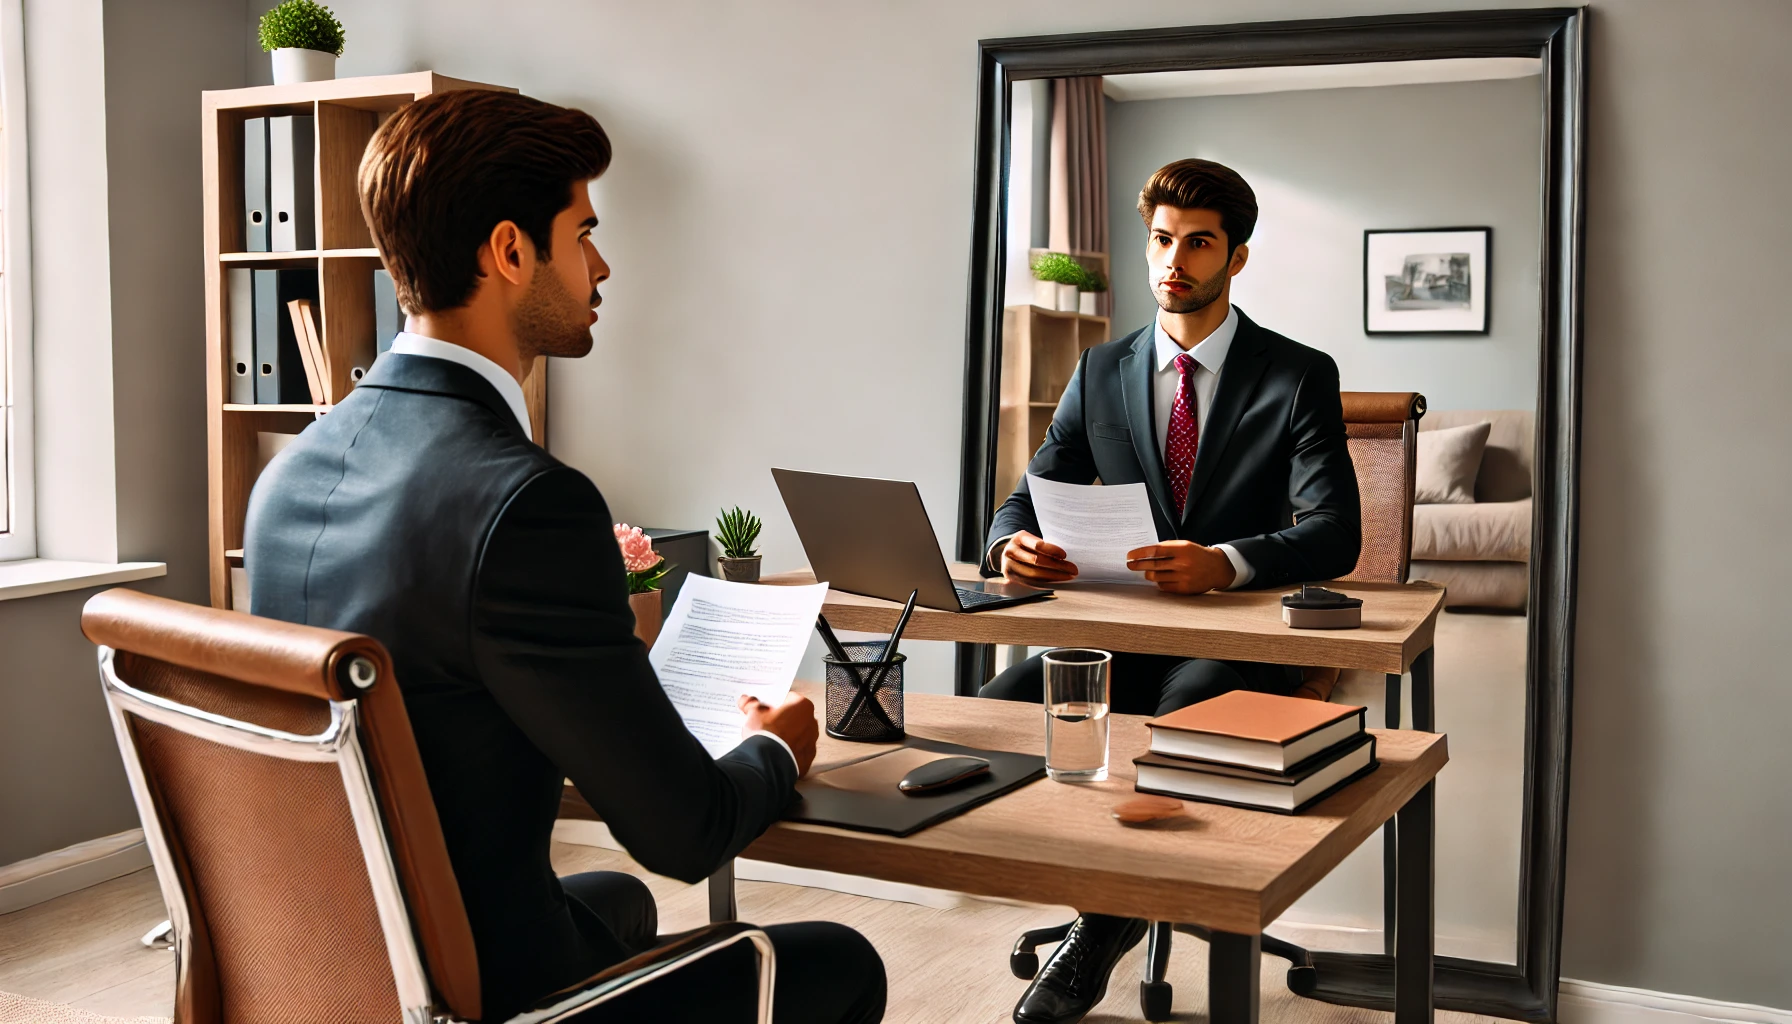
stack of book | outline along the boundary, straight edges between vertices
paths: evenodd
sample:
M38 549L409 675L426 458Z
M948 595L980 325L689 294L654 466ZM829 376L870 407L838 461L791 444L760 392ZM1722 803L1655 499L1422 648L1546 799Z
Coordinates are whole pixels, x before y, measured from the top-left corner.
M1150 720L1151 752L1135 760L1138 791L1289 814L1299 811L1376 768L1375 740L1365 729L1366 708L1244 691L1234 691Z

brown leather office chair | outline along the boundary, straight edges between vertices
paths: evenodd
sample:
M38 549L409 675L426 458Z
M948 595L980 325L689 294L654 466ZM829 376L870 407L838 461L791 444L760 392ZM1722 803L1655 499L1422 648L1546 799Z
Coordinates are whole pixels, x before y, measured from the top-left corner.
M1362 542L1357 565L1341 580L1406 583L1409 574L1416 470L1417 425L1427 409L1424 395L1407 392L1342 392L1341 397L1349 450L1358 481L1361 512ZM1296 695L1321 700L1328 700L1341 674L1334 668L1308 668Z
M1427 407L1423 396L1416 393L1343 392L1341 396L1349 450L1358 480L1363 540L1357 564L1343 580L1406 583L1409 568L1416 469L1417 426ZM1208 932L1199 926L1153 921L1148 932L1146 975L1140 986L1141 1011L1148 1021L1164 1021L1171 1017L1172 988L1165 979L1173 932L1180 931L1206 940ZM1024 932L1010 953L1010 972L1023 979L1031 979L1039 970L1038 945L1063 940L1072 923ZM1312 991L1312 960L1303 948L1265 933L1261 938L1261 951L1290 961L1289 987L1302 994ZM1296 696L1327 701L1341 676L1336 668L1306 668ZM1401 676L1387 677L1390 727L1397 727Z
M370 637L292 624L115 589L90 599L82 616L83 631L97 645L104 694L170 919L176 964L175 1024L430 1022L484 1020L474 941L388 654ZM757 928L730 923L689 932L547 999L517 1020L604 1019L604 1005L721 950L746 944L755 952L742 984L758 984L756 1021L769 1020L774 964L769 940Z
M1426 411L1426 400L1422 394L1406 392L1345 392L1341 395L1349 449L1358 480L1361 505L1362 547L1355 569L1342 580L1406 583L1410 564L1418 423Z

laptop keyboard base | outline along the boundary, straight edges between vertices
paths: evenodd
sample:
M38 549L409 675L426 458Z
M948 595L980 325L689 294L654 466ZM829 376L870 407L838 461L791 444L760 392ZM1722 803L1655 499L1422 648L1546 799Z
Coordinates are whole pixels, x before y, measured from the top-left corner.
M983 591L960 588L955 588L962 607L967 609L1012 600L1005 595L991 594Z

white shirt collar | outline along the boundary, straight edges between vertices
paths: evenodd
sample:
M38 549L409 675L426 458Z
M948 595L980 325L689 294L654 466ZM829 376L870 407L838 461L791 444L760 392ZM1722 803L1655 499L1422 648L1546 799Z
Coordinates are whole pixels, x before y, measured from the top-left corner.
M1200 365L1216 375L1220 373L1239 325L1239 314L1236 307L1231 306L1223 323L1204 339L1196 344L1189 352ZM1161 371L1168 367L1177 355L1185 351L1167 332L1159 321L1154 324L1154 338L1157 369Z
M488 358L464 346L435 339L409 332L400 332L394 339L389 351L398 354L440 359L456 363L476 372L496 389L511 411L526 437L533 441L530 420L523 390L515 377Z

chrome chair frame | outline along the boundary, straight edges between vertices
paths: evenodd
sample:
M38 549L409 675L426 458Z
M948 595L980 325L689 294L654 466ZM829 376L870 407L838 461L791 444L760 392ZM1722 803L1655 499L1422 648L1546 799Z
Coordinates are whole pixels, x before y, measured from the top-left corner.
M204 740L251 753L293 761L334 763L338 766L373 895L400 1004L402 1024L448 1024L451 1018L434 1013L427 978L378 808L359 733L357 700L329 701L330 723L317 735L299 735L244 722L176 703L133 687L117 676L114 649L100 644L97 659L107 707L167 911L176 961L177 1000L184 998L191 981L191 923L186 899L126 715L153 722ZM718 935L716 941L581 989L545 1006L512 1017L506 1024L552 1024L623 994L739 942L750 942L758 952L760 978L757 1017L759 1024L770 1022L775 972L774 950L764 931L745 927ZM364 689L376 682L371 676L353 680Z

